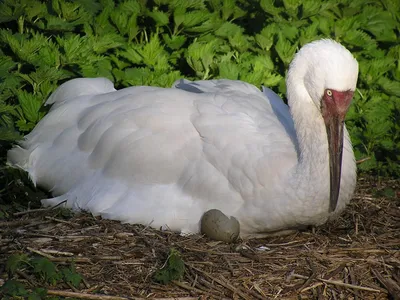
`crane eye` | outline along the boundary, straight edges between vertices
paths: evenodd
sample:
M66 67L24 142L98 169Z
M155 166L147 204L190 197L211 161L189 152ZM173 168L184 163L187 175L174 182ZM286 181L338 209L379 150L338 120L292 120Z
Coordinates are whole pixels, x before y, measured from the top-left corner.
M328 89L326 92L326 93L330 98L332 95L332 91Z

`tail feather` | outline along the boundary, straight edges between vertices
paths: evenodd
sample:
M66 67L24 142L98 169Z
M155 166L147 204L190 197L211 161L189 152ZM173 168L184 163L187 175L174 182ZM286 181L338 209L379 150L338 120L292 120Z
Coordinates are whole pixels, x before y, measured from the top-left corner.
M29 177L33 184L36 186L36 177L34 168L32 168L32 153L33 153L35 149L25 149L17 145L7 152L7 165L13 167L13 168L17 168L22 170L28 172Z
M225 94L230 92L234 93L241 92L248 94L257 95L261 95L261 92L258 88L251 84L236 80L216 79L218 80L205 80L191 81L184 79L179 79L173 83L172 88L176 88L194 93L223 93Z
M23 147L18 146L14 146L11 150L8 151L7 156L7 164L13 167L17 167L18 168L26 171L27 170L30 153L30 151L22 148Z
M66 82L57 88L55 92L48 99L45 104L48 105L52 104L57 107L69 99L74 99L80 96L101 94L115 91L113 84L109 79L105 78L77 78Z

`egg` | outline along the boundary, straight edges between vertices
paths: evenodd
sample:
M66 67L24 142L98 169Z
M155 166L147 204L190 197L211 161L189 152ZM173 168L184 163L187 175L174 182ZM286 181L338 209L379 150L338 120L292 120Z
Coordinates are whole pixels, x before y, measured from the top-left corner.
M228 217L224 213L217 209L211 209L204 213L201 219L201 233L212 239L229 243L236 241L239 236L240 232L240 223L234 216Z

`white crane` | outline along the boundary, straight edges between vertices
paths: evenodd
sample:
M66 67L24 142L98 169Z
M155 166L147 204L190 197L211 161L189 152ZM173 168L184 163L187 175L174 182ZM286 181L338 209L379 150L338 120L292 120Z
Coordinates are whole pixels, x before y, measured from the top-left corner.
M216 80L191 82L183 80L175 83L173 88L143 87L131 87L116 91L109 79L75 79L62 84L48 100L46 104L53 104L51 110L22 142L7 153L10 165L26 170L34 183L51 191L55 198L43 200L44 205L54 205L66 200L66 206L78 210L82 209L105 218L166 228L186 233L199 231L199 221L206 210L217 209L240 220L241 236L294 228L304 225L319 225L341 212L351 198L356 184L356 169L353 151L344 122L344 118L355 91L358 73L358 64L349 51L332 40L324 39L307 44L297 53L289 68L287 79L287 96L290 110L274 92L265 88L262 92L252 85L240 81Z

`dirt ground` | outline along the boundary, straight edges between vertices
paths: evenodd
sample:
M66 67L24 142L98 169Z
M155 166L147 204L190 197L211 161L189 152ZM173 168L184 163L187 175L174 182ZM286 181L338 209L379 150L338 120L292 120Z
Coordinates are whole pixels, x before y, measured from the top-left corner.
M330 299L400 299L400 181L361 178L358 183L358 188L353 200L341 217L321 227L313 228L284 237L245 241L230 245L213 241L199 235L183 237L176 233L151 229L136 225L126 225L85 214L66 216L58 209L22 210L0 221L0 285L12 276L32 287L39 284L32 276L23 272L8 276L5 267L8 256L16 253L25 253L31 256L44 256L60 265L74 262L78 273L84 276L84 283L78 288L61 284L47 287L50 295L67 296L79 299L136 299L140 298L163 299ZM184 277L165 285L155 282L154 273L164 266L171 248L178 250L185 265Z

